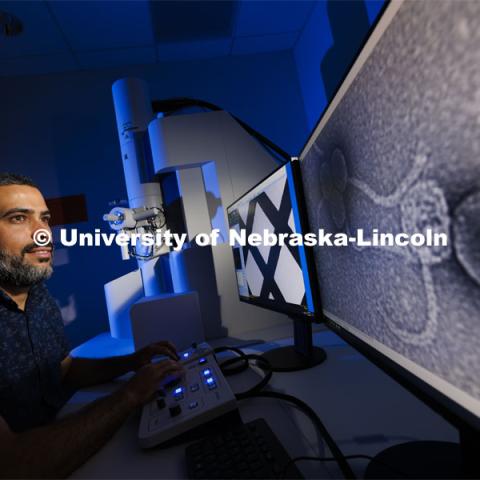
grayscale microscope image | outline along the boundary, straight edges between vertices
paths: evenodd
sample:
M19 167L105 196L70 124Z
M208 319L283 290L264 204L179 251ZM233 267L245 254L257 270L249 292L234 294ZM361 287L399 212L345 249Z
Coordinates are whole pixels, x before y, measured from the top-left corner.
M480 400L480 184L480 32L478 25L480 2L428 1L405 2L375 47L310 148L301 158L302 175L311 231L344 232L353 236L360 227L368 240L374 228L383 233L425 233L427 229L448 235L448 247L315 247L315 260L324 310L409 359L472 396Z

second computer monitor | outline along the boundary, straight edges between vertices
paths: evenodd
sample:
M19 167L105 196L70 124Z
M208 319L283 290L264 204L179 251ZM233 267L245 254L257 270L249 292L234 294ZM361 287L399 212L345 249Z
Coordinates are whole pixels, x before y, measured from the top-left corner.
M300 197L298 192L297 165L288 162L258 184L227 208L229 227L239 233L243 231L247 238L254 232L262 236L262 240L258 246L236 244L233 249L236 275L240 300L295 316L305 316L313 319L315 311L314 300L312 293L310 274L307 258L308 253L303 246L292 246L288 241L281 245L270 245L265 232L273 234L277 240L283 235L302 234L305 227L302 220L302 211L299 205Z
M239 241L233 248L236 275L240 300L258 306L285 313L292 318L294 329L294 344L270 350L264 353L263 357L274 371L294 371L317 366L325 360L326 354L321 348L312 346L312 321L322 318L318 298L314 293L317 289L315 282L313 251L306 248L301 244L296 245L290 241L295 236L299 237L306 232L305 212L298 160L284 165L267 177L227 208L230 229L243 234L248 238L254 233L263 238L258 245ZM278 242L271 246L266 234L273 234ZM285 236L285 241L281 243L281 236Z

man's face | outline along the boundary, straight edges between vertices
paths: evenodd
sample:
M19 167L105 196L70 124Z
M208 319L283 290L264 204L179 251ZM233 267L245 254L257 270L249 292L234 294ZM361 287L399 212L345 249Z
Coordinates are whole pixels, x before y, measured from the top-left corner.
M41 228L51 232L49 225L50 215L44 199L39 190L33 187L24 185L0 186L0 285L20 287L27 287L46 279L52 274L52 258L53 248L52 244L42 247L36 245L33 239L34 232Z

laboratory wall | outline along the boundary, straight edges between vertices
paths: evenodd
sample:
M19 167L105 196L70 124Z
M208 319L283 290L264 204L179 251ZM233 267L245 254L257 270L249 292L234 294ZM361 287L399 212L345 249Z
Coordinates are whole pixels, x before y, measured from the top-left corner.
M308 130L312 131L315 126L366 39L373 24L378 17L384 4L384 0L347 0L341 1L335 0L317 1L311 13L293 50L304 107Z
M117 79L126 76L140 77L148 82L154 99L178 96L191 96L212 102L233 113L292 154L298 153L307 137L308 131L294 58L290 51L192 61L172 62L154 65L64 73L40 76L0 77L0 170L16 172L33 177L47 199L81 194L85 195L88 220L68 225L84 232L92 232L97 228L107 231L101 216L111 209L110 202L126 198L110 85ZM73 347L100 333L109 331L103 289L105 283L135 268L136 261L121 261L118 247L82 247L57 248L55 272L47 285L61 307L67 333ZM253 329L247 322L246 329Z

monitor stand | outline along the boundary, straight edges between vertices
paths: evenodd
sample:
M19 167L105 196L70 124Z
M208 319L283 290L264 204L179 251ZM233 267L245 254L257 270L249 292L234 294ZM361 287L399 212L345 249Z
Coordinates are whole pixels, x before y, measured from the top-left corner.
M312 323L309 319L291 317L294 323L294 345L290 346L280 347L270 350L262 354L262 357L266 359L270 364L274 372L291 372L310 368L321 364L326 358L326 353L322 348L313 346L312 341Z
M439 479L480 478L480 458L478 454L478 450L480 443L480 436L478 432L464 428L460 432L460 443L433 441L424 441L408 442L390 447L376 455L367 467L364 478L371 479L414 478L419 479Z

